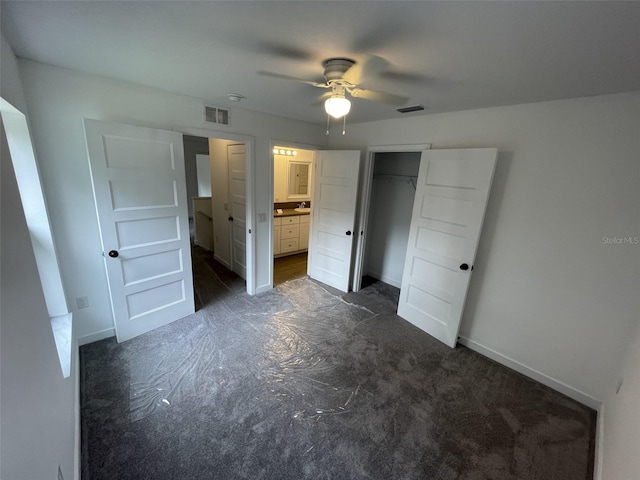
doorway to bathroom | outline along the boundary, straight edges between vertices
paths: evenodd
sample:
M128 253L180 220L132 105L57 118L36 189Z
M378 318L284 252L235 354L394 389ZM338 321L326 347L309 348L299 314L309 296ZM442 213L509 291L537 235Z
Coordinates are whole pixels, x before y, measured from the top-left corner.
M315 153L311 150L282 145L273 146L274 177L273 190L274 194L273 221L273 285L275 286L290 280L306 276L308 268L308 254L312 212L312 195Z

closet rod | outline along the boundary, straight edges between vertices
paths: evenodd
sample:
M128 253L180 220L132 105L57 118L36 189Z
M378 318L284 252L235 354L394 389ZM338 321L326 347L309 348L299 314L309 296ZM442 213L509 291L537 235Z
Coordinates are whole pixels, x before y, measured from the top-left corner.
M378 179L384 179L393 180L397 178L401 180L399 177L402 177L402 180L408 184L411 184L416 191L416 184L418 176L402 174L373 174L373 180Z

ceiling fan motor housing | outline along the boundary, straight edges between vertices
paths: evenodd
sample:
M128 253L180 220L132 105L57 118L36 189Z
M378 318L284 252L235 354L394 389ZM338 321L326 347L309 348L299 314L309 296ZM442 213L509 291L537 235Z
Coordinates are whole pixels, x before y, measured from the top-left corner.
M324 71L324 76L327 81L336 80L341 79L346 72L355 64L355 61L345 58L333 58L327 60L323 63Z

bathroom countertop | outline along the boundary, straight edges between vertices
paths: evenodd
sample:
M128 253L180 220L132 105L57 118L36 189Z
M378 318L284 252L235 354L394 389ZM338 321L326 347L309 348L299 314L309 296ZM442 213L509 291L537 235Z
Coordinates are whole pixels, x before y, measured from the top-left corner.
M278 213L274 209L274 218L280 217L293 216L301 216L307 215L311 214L308 212L298 212L294 210L296 209L283 209L283 213Z

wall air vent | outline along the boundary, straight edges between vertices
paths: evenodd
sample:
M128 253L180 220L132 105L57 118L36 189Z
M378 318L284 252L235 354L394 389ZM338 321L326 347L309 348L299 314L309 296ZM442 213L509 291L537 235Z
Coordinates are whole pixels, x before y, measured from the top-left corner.
M230 125L230 114L229 110L213 106L208 105L204 105L204 122L209 123L220 125Z
M425 107L421 105L413 105L415 106L404 107L396 110L400 113L407 113L425 110Z

